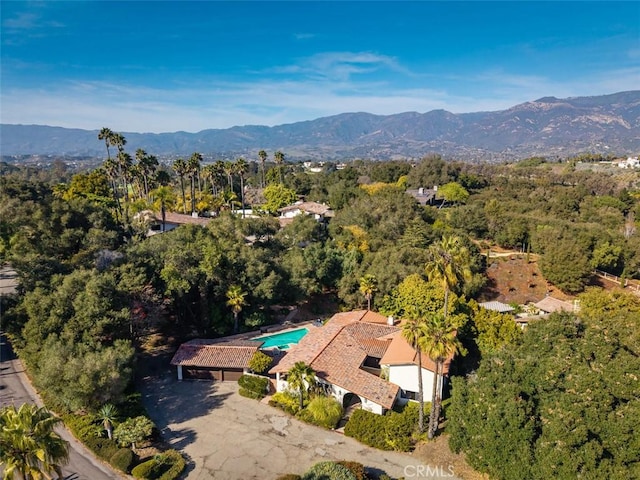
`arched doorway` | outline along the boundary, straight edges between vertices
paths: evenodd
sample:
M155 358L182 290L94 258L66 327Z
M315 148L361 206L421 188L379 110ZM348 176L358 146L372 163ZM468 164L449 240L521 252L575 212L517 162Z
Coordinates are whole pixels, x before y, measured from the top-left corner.
M338 425L338 428L344 428L350 417L353 412L358 409L362 408L362 402L361 398L357 395L353 393L349 392L343 396L343 401L342 401L344 413L342 418Z
M343 400L343 407L345 412L345 416L350 415L353 411L362 407L362 401L360 397L355 394L350 392L344 395Z

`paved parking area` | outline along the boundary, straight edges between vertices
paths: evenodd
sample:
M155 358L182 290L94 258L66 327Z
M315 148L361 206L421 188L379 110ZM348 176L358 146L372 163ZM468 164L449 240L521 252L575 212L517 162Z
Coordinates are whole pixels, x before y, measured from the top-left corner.
M315 463L325 460L345 460L356 461L395 477L418 478L417 471L427 472L426 468L410 455L393 452L384 452L367 447L341 434L303 423L263 403L242 397L237 392L237 382L178 381L173 374L157 372L157 375L144 378L140 386L146 408L168 442L191 458L187 478L192 480L221 479L227 480L244 479L272 480L285 473L302 473ZM452 478L446 465L430 467L428 478ZM445 474L441 477L437 476L438 469Z

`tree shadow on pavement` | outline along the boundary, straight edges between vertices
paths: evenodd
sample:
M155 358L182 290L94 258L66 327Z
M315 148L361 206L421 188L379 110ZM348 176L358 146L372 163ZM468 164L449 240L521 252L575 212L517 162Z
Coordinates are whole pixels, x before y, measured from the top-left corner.
M188 445L192 443L196 440L197 436L196 431L190 428L178 429L172 429L169 427L167 427L161 431L163 438L170 443L171 448L181 451Z
M218 392L219 388L217 384L211 381L203 381L191 380L179 381L173 376L160 377L148 377L140 382L139 389L142 394L142 400L151 418L161 430L172 424L179 424L208 414L213 410L222 406L227 398L231 395L231 392Z

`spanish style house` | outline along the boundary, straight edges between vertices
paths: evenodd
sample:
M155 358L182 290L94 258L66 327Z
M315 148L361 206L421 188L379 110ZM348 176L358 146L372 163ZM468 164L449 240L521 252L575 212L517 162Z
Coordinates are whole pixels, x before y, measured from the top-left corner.
M402 338L400 325L392 319L371 311L362 310L336 314L321 327L310 331L299 343L291 348L269 372L276 375L276 390L283 391L288 389L286 374L296 363L302 361L314 370L318 382L327 392L341 402L345 408L359 404L363 409L380 414L392 408L396 402L404 403L418 398L418 371L416 351ZM422 373L425 401L431 400L435 364L424 355ZM447 359L444 370L446 376L451 359Z

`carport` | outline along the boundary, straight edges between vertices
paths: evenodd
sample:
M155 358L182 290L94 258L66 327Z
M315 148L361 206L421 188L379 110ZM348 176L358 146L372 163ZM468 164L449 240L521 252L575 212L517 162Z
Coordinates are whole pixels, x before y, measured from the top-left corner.
M222 339L195 339L181 345L171 361L171 365L177 366L177 380L190 379L204 379L216 381L237 381L240 376L248 370L250 360L261 345L261 341Z

